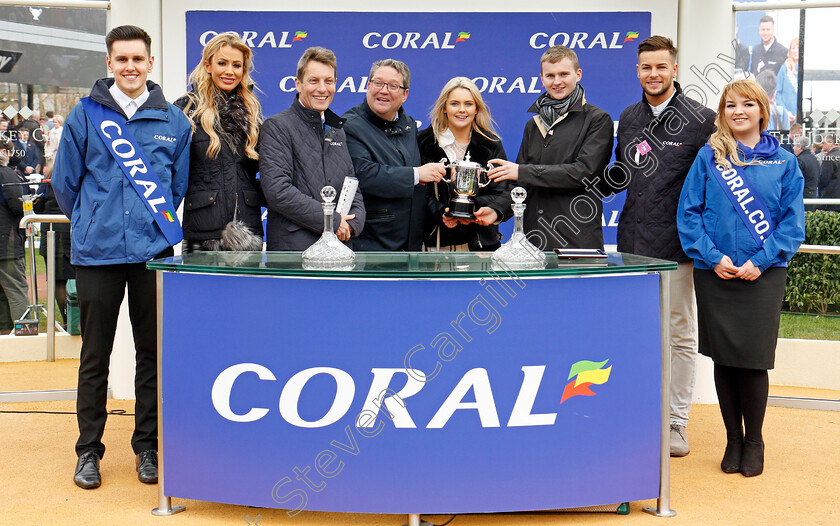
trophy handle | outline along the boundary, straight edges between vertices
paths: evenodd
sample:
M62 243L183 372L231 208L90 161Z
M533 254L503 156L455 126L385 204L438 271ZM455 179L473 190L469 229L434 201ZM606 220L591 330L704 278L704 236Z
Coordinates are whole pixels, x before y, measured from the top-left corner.
M487 186L491 183L488 176L488 172L494 168L492 164L488 162L486 169L482 168L479 173L479 177L477 181L479 188L483 188ZM482 175L486 181L483 185L481 179Z
M450 164L447 158L441 158L440 163L444 165L446 173L449 173L450 169ZM442 181L446 183L451 183L452 181L451 175L449 179L445 177L442 178Z

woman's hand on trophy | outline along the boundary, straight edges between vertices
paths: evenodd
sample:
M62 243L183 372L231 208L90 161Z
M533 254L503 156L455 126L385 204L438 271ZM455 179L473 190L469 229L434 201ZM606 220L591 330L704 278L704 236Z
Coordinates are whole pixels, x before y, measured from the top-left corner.
M341 222L336 232L336 236L342 241L349 241L351 237L352 233L352 229L349 224L348 221L355 218L355 214L348 215L341 215Z
M446 170L445 166L441 163L426 163L418 168L419 180L421 183L438 182L444 177Z
M482 207L473 212L476 218L475 223L482 226L488 226L493 224L498 220L498 215L495 210L489 207Z
M487 173L488 176L491 181L498 181L509 180L518 181L518 164L513 162L501 159L493 159L489 161L489 163L496 166Z
M444 226L451 229L456 227L463 220L445 215L445 214L449 212L449 208L445 208L444 214L442 217L442 222Z

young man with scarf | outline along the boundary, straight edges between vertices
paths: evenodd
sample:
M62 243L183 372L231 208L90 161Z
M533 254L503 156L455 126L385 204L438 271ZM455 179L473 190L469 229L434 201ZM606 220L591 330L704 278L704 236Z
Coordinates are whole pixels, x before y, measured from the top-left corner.
M583 87L579 84L582 74L575 52L564 46L552 46L541 57L541 79L546 90L528 110L536 115L526 125L522 142L516 162L497 159L489 161L498 166L489 172L489 177L496 181L511 180L528 191L524 216L524 228L530 240L543 250L558 248L603 248L601 187L604 183L604 171L610 160L613 141L613 121L609 114L586 101ZM511 196L507 193L499 197L494 207L505 211L505 217L499 218L491 207L482 207L476 213L478 224L488 225L511 217Z
M135 393L135 427L132 442L140 482L157 483L157 328L155 273L145 268L147 260L173 255L172 246L181 241L182 231L175 212L187 190L191 125L183 112L165 100L160 86L146 79L152 69L151 40L145 31L135 26L122 26L112 29L105 38L108 51L106 64L115 77L97 80L89 96L75 106L65 122L51 183L60 208L71 220L71 262L76 266L82 337L77 400L77 417L80 433L75 447L78 458L73 481L84 490L100 486L99 462L106 450L101 440L105 428L108 370L120 306L128 287L128 304L136 352Z
M682 457L690 452L685 432L692 400L697 350L697 320L693 278L693 262L682 249L677 229L677 208L683 184L697 153L714 130L715 112L685 96L675 79L677 50L670 38L656 35L643 40L638 47L637 75L643 90L642 100L624 109L619 120L615 170L623 172L610 180L628 181L626 199L619 221L617 236L618 251L678 262L678 270L670 272L670 345L671 349L670 436L671 456Z

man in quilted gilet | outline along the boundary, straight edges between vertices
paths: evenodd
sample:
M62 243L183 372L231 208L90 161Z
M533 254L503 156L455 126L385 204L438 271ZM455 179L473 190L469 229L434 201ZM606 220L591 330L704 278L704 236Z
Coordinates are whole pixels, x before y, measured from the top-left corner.
M693 264L683 251L678 236L676 220L677 207L684 180L699 150L703 146L714 129L715 113L684 94L675 80L677 51L670 39L660 36L652 36L639 43L637 71L643 91L643 99L627 108L621 114L617 134L616 164L623 175L610 177L611 181L621 181L627 188L626 201L619 221L617 241L619 251L678 262L678 270L670 273L670 340L671 344L670 445L672 456L685 456L690 451L685 431L693 393L697 347L697 328L695 299L693 283Z

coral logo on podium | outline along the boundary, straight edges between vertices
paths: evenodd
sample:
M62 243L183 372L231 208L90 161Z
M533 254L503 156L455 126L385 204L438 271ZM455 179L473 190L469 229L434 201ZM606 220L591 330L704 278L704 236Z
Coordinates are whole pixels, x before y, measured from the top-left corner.
M284 420L295 427L306 428L322 428L336 423L348 413L356 397L357 383L348 371L333 367L310 367L293 374L286 382L279 396L279 412ZM373 428L384 400L389 417L397 428L417 428L405 401L421 392L434 377L414 368L388 368L372 367L372 376L364 407L355 419L357 428ZM453 416L464 410L476 410L483 428L501 427L496 399L501 391L498 384L495 393L491 383L492 376L486 368L476 367L465 372L456 385L452 386L445 400L441 403L426 427L432 429L444 428ZM269 408L253 406L243 413L240 401L239 411L235 412L231 404L233 388L241 375L256 373L260 381L277 381L278 377L268 367L255 363L239 363L228 367L219 373L214 382L211 392L212 403L218 415L227 420L240 423L258 421L269 413ZM531 365L520 367L523 374L506 427L516 427L554 425L558 413L531 413L542 383L546 365ZM577 395L591 396L596 395L589 386L604 384L609 380L612 367L603 368L608 360L597 362L585 360L573 363L560 403ZM301 414L299 407L307 383L318 375L332 376L336 386L328 411L316 420L307 420ZM397 374L406 376L405 386L396 393L390 386ZM420 395L417 404L410 402L416 409L428 404ZM245 387L247 395L256 394ZM471 391L475 401L468 400ZM508 390L515 384L506 384Z
M587 396L594 396L596 393L591 390L590 386L594 384L599 385L607 382L610 376L612 365L603 370L603 368L609 360L598 362L583 360L572 365L568 379L571 380L565 387L560 404L564 403L569 398L580 395Z

